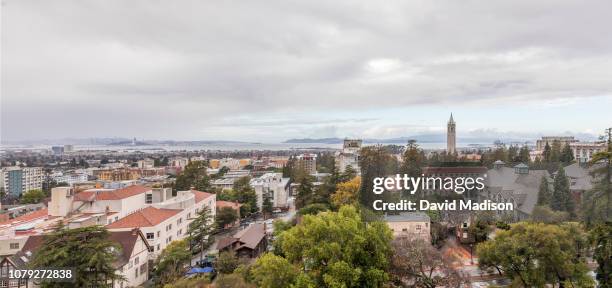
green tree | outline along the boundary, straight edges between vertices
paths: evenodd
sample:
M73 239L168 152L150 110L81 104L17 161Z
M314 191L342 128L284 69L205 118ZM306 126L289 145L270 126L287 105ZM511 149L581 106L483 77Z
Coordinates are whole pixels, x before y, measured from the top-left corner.
M197 217L189 224L188 229L190 248L191 252L195 254L195 253L200 252L202 256L205 249L209 247L212 242L212 234L214 230L214 220L209 207L204 205L201 210L197 213Z
M538 205L546 205L550 204L551 193L547 177L546 176L542 176L539 188L538 197Z
M223 229L229 224L233 224L238 218L238 214L236 210L230 207L221 207L221 208L217 210L217 212L215 216L215 221L218 229Z
M531 161L530 155L530 151L528 147L528 146L525 145L520 148L518 159L519 157L519 162L529 165Z
M35 190L30 190L23 194L21 200L19 201L23 204L34 204L39 203L47 196L44 191L43 191L39 189L33 189Z
M561 166L557 171L554 180L554 187L552 195L551 204L551 209L559 211L565 211L571 214L574 213L574 202L571 195L569 187L569 182L564 170Z
M574 157L573 152L569 144L565 144L567 145L564 145L560 154L560 161L566 164L568 164L574 161Z
M315 215L321 212L329 210L329 206L325 204L321 203L313 203L305 206L299 209L298 214L301 215Z
M220 253L216 261L216 265L215 266L217 270L221 273L225 274L229 274L233 273L240 263L238 258L233 251L226 251Z
M112 265L119 259L122 247L108 239L110 234L104 227L96 226L92 226L74 229L66 229L59 225L56 230L49 234L45 235L43 243L36 253L34 253L33 258L28 265L30 269L38 269L42 267L74 267L75 281L68 283L48 282L44 281L41 287L112 287L112 281L119 281L124 280L122 276L116 273L116 268Z
M215 284L215 288L255 288L255 285L250 285L252 284L247 283L241 275L236 273L231 273L233 274L222 274L216 279Z
M253 277L253 281L258 287L267 288L278 288L291 287L294 283L298 274L297 268L290 263L287 259L270 253L267 253L258 258L251 270Z
M372 193L373 189L373 182L376 177L383 177L396 173L393 169L397 161L383 146L378 145L376 146L371 146L363 147L360 151L360 157L361 179L360 191L358 199L361 205L370 209L372 208L372 203L376 200L382 200L382 195L379 195Z
M185 269L191 258L191 254L186 240L172 241L161 253L157 258L154 271L156 282L162 285L174 282L182 276L186 269Z
M207 191L211 188L209 176L207 174L207 163L204 161L190 161L186 166L184 170L177 176L175 184L175 189L178 191L183 191L191 189L193 187L198 190L203 191Z
M245 177L238 178L233 184L232 190L234 195L233 200L237 201L242 204L240 208L240 212L241 216L245 217L249 215L258 211L257 201L257 197L256 193L254 189L250 184L251 177L247 176L243 176Z
M612 129L608 129L607 148L606 150L593 154L590 164L592 168L591 174L594 179L593 184L593 188L585 193L583 199L585 221L590 225L597 223L610 222L612 221L612 210L610 206L612 191L612 138L610 134L612 134Z
M545 162L547 163L552 162L551 155L551 147L548 142L546 142L543 153L544 161Z
M479 266L483 269L495 269L514 280L514 285L521 287L544 287L546 283L555 284L565 287L594 287L594 283L587 273L588 269L583 257L586 237L577 225L571 223L560 225L550 225L539 223L530 223L522 222L513 225L511 229L506 231L499 231L494 239L481 243L477 247L477 253L479 257Z
M595 248L594 250L593 259L597 261L598 265L596 272L597 276L597 280L602 288L612 288L612 222L607 222L605 223L599 223L590 233L590 241Z
M327 212L304 216L302 222L282 234L282 250L285 254L288 261L297 266L302 273L297 277L296 285L312 284L316 287L381 287L389 278L386 272L389 264L388 257L391 252L390 242L393 234L384 222L376 222L364 223L355 207L349 206L342 206L338 212Z
M312 177L308 176L304 176L306 177L302 177L297 190L295 201L296 208L299 209L313 202L313 198L314 194L313 192L314 188L313 181Z
M271 200L270 201L270 196L266 195L264 195L262 203L262 211L264 214L265 216L266 214L268 215L272 214L273 210L273 204Z
M553 211L550 207L546 206L536 206L533 210L531 215L530 220L534 222L538 222L548 224L560 224L568 220L569 220L569 214L565 211Z
M424 164L425 160L418 145L417 145L415 140L410 140L407 145L406 149L402 156L402 162L400 168L400 173L406 174L411 177L421 177L422 172L422 168Z
M550 155L550 162L558 162L560 161L562 145L560 141L558 140L554 140L551 146Z
M357 171L351 165L347 165L344 172L340 174L340 179L338 179L338 182L345 182L350 180L357 176Z

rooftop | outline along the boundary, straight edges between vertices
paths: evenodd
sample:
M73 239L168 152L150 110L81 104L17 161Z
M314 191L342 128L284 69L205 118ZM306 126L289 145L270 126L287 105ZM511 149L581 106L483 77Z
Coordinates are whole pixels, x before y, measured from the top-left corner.
M430 217L426 214L422 212L404 212L397 215L385 215L384 219L385 219L386 222L430 222Z
M151 190L151 188L139 185L134 185L123 188L111 190L107 189L92 189L81 192L75 195L75 200L80 201L106 200L119 200L127 198L144 193Z
M150 227L155 226L178 214L182 210L174 209L163 209L152 207L148 207L141 210L135 212L110 224L106 226L108 229L129 228Z

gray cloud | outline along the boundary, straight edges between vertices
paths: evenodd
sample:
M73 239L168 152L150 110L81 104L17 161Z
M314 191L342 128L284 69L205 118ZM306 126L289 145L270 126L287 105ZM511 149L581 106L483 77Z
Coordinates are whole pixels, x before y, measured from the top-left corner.
M359 115L370 109L440 105L506 105L510 103L610 96L612 89L612 37L607 37L612 20L606 13L612 9L610 1L506 1L385 1L380 3L347 1L288 1L244 2L76 0L67 1L3 0L2 16L2 139L15 139L90 136L138 136L146 138L213 139L252 137L248 140L282 139L300 136L341 135L355 132L364 123ZM372 137L412 131L408 122L401 127L387 123L375 124L360 135ZM264 132L275 120L286 122L280 133ZM246 114L239 126L233 120ZM311 123L311 116L324 123Z

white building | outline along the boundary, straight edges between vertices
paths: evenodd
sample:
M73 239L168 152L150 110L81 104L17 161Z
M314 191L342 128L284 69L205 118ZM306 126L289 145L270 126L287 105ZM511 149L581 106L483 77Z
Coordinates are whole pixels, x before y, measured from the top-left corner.
M141 160L137 161L138 168L143 169L147 169L154 168L154 160L149 158L148 158Z
M384 220L392 231L395 238L405 237L422 239L429 243L431 239L430 230L430 218L427 214L420 212L404 212L397 215L385 215Z
M67 183L72 186L73 184L78 183L87 182L88 180L88 174L84 172L76 173L78 172L72 173L67 173L59 172L52 175L51 176L52 180L56 182L57 183Z
M569 144L574 156L575 160L579 163L585 163L591 160L593 154L604 151L606 148L606 142L571 142Z
M359 160L359 155L362 144L362 140L358 139L345 139L343 145L342 151L336 153L335 161L339 172L341 173L345 172L346 168L350 165L358 174L360 173Z
M42 189L42 186L44 173L42 167L8 167L2 169L2 174L4 191L11 196L17 197L28 191L36 189Z
M289 204L287 203L289 192L289 178L283 178L281 173L266 173L258 178L251 179L250 184L254 189L257 195L257 204L260 209L262 208L264 196L269 198L272 203L273 207L285 207Z
M192 190L188 191L179 191L176 197L169 198L164 201L156 203L154 202L146 207L124 217L105 226L111 231L126 231L136 228L140 229L151 247L152 257L155 257L173 241L183 239L188 236L188 226L198 213L205 206L209 207L213 219L216 214L216 195L209 193Z

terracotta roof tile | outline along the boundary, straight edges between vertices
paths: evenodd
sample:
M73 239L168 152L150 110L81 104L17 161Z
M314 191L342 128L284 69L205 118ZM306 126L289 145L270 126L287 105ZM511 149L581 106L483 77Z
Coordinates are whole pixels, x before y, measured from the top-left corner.
M24 223L43 218L46 218L48 215L48 208L44 208L18 217L2 222L0 222L0 225L6 225Z
M192 189L191 192L195 195L196 203L198 203L209 197L210 197L214 194L211 193L203 192L195 190Z
M80 201L87 201L98 200L118 200L123 199L144 193L151 190L151 188L146 187L139 185L134 185L123 188L114 190L106 191L93 191L89 190L79 193L75 195L75 200ZM92 199L92 194L95 196Z
M148 207L141 210L135 212L112 223L106 226L108 229L125 228L129 228L150 227L154 226L164 221L181 212L181 210L169 209L161 209L153 207Z

